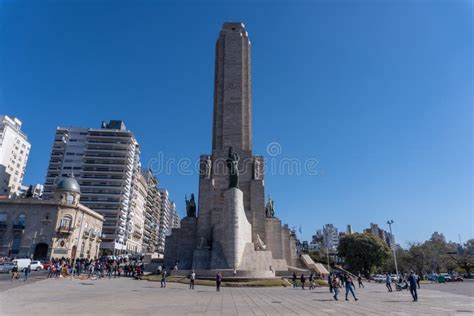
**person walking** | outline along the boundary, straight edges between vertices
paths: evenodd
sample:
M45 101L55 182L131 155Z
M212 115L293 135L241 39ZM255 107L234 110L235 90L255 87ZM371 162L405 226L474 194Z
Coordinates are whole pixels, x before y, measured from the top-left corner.
M47 269L48 269L48 271L47 278L51 278L53 274L53 265L51 262L50 264Z
M218 272L216 276L216 291L219 292L220 292L220 288L222 280L222 276L221 272Z
M293 284L293 288L296 288L297 287L297 283L296 280L297 282L297 277L296 272L294 272L292 278Z
M328 282L330 293L333 293L333 278L331 274L328 274Z
M350 275L346 274L345 277L345 290L346 288L345 299L347 301L349 301L348 296L349 292L351 293L355 301L359 300L356 297L353 289L354 285L352 279Z
M314 272L310 273L309 280L310 283L309 288L311 290L313 290L315 286L314 285L314 273L312 273Z
M166 284L167 272L165 268L163 268L161 276L161 288L165 288L166 286Z
M332 287L334 294L333 299L334 297L334 300L338 301L338 298L339 290L341 287L341 282L339 278L340 277L334 276L332 278Z
M386 272L385 280L386 286L388 290L388 292L392 292L391 282L391 278L389 274L387 273Z
M190 289L194 290L195 280L196 275L194 270L193 269L190 275Z
M420 288L420 284L421 278L418 274L416 279L417 287L419 290Z
M416 283L417 277L413 271L411 271L410 275L407 280L409 282L410 292L413 298L413 302L414 302L418 301L417 290L417 281Z
M17 278L18 272L18 268L17 264L15 264L12 269L11 272L12 273L11 280L12 281Z
M305 290L305 284L306 278L304 274L305 273L303 273L300 278L301 284L302 289Z
M29 264L28 266L24 268L24 281L26 282L28 280L28 276L31 271L31 267Z
M360 289L361 287L364 288L364 283L363 285L361 274L359 273L357 280L358 280L358 285Z

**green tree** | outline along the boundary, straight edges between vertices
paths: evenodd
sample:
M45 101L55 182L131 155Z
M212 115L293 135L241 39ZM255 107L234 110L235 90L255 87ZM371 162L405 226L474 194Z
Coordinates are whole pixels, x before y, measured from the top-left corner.
M429 264L429 254L426 248L427 248L425 244L417 243L411 243L410 247L406 253L406 257L401 261L401 267L400 272L408 272L409 270L413 270L419 275L423 275L423 272Z
M339 256L344 258L348 269L355 273L360 272L367 276L378 268L382 267L385 262L390 256L390 250L386 244L380 239L372 235L356 233L342 237L339 242L338 251Z
M396 250L397 266L399 271L406 271L407 269L406 265L408 261L406 257L407 255L407 250L397 247ZM392 274L396 273L395 261L394 260L393 253L394 252L390 251L389 257L384 263L382 267L378 271L378 272L383 273L388 272Z
M462 269L466 272L468 278L472 278L471 271L474 266L474 239L469 239L464 245L464 247L462 247L458 250L456 254L450 254L451 259Z

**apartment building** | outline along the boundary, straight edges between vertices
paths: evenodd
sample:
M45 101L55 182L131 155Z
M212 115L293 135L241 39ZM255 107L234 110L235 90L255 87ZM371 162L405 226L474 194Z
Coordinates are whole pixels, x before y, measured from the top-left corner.
M82 190L81 203L104 216L103 232L101 247L104 254L118 254L139 251L138 243L140 239L139 233L143 228L142 220L144 203L143 192L143 179L136 175L139 171L140 152L139 145L133 133L127 129L123 121L111 121L107 123L103 122L100 128L73 128L58 127L55 135L44 188L43 199L50 199L60 178L72 175L78 180Z
M11 197L17 194L21 187L24 176L29 154L31 147L26 135L21 130L22 123L18 118L2 115L0 118L0 196L7 197Z

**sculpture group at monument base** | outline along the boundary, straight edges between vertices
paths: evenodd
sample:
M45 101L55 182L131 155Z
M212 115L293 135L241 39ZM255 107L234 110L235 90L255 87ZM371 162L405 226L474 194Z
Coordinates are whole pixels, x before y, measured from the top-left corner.
M215 224L212 229L213 239L209 242L197 239L197 232L200 218L190 217L183 218L180 229L173 229L171 236L167 236L167 243L164 266L169 268L176 267L183 272L194 269L204 276L213 271L219 271L227 273L236 271L239 277L253 277L257 278L268 277L274 277L276 271L288 271L288 263L285 257L276 258L259 237L252 243L252 226L248 221L244 207L242 190L236 188L230 188L224 192L224 207L221 214L220 221ZM274 218L268 218L266 226L274 233L279 234L277 240L281 245L283 232L280 221ZM289 246L293 241L287 231L287 242ZM283 255L283 247L281 247L280 255Z

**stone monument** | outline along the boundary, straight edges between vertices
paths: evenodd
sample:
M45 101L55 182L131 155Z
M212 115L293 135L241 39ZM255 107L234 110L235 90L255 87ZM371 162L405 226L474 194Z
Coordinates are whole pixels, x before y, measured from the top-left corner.
M287 271L289 266L296 266L297 257L296 253L295 236L274 216L273 201L266 208L264 186L264 157L252 155L251 114L251 45L243 23L224 23L216 43L212 148L212 154L201 155L197 216L191 210L181 223L181 228L173 229L171 235L167 237L165 249L165 266L171 266L178 262L181 270L190 270L235 269L239 271L252 271L254 275L268 275L268 271Z

